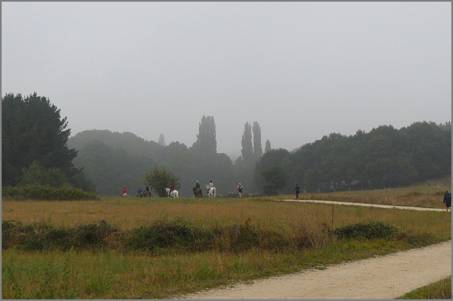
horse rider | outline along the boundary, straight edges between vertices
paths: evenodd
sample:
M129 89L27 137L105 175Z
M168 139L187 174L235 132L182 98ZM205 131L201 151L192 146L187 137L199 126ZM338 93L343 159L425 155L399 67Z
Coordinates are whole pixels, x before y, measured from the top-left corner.
M243 186L240 181L237 185L237 190L239 198L243 197L242 196L243 190Z
M214 186L213 182L211 179L206 187L207 189L208 194L209 192Z
M196 197L201 197L203 196L202 193L201 185L200 185L199 181L196 181L195 185L193 189L194 195Z

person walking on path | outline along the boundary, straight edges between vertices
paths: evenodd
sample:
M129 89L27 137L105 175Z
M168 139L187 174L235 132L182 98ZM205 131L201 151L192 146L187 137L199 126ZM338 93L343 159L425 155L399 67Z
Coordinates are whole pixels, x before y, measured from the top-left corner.
M446 207L446 211L448 212L448 211L451 206L451 193L448 191L447 190L444 194L443 203L444 203Z
M297 184L296 183L295 190L296 200L297 200L299 199L300 189L299 185Z

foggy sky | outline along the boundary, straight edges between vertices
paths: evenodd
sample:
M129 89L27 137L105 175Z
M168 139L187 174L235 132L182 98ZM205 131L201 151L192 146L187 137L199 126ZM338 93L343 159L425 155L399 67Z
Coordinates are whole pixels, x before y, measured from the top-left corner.
M201 115L213 115L216 121L218 152L239 152L244 123L258 121L262 129L263 148L265 139L270 139L273 147L295 148L331 132L353 134L357 129L369 130L379 125L390 124L399 127L423 120L441 122L450 121L451 97L451 27L450 3L166 3L2 3L2 93L37 93L50 98L68 118L72 134L89 129L109 129L115 131L130 131L146 139L157 140L160 133L164 134L167 142L179 141L191 146L195 140Z

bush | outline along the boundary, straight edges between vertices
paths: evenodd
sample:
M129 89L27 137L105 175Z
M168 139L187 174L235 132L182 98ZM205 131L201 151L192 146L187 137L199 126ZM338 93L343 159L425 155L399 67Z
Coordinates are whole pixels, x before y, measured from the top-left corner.
M72 246L79 248L100 248L106 245L105 241L107 237L113 233L118 231L109 224L104 221L99 222L101 223L93 224L81 225L77 227L74 231L73 236L73 241Z
M334 230L334 234L341 239L377 239L382 238L387 239L393 237L397 232L398 234L398 229L393 226L389 225L379 222L373 222L365 224L362 223L350 225L344 227L338 228Z
M202 250L211 249L214 237L211 231L200 228L186 222L179 220L171 222L158 222L150 226L143 226L137 229L131 231L127 244L129 248L137 250L149 250L149 251L163 248L167 248L191 250Z
M76 228L57 228L48 224L38 223L24 226L23 224L11 221L4 221L2 224L3 249L14 247L26 250L47 250L54 249L67 250L71 248L83 249L92 248L99 248L104 247L108 236L117 230L110 225L103 221L97 224L82 225Z
M67 186L58 188L42 185L30 185L26 186L4 187L3 192L3 196L8 197L15 199L23 199L46 200L77 200L98 199L94 192L87 192L77 188Z

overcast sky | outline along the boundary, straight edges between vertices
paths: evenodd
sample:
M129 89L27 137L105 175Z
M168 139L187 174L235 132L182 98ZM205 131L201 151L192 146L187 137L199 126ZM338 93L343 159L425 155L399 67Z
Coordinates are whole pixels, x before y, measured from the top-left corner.
M239 152L244 123L258 121L262 128L263 143L268 138L274 147L294 148L332 132L352 134L358 129L369 130L379 125L390 124L399 127L423 120L441 122L450 121L451 103L451 3L166 3L10 3L2 3L2 93L37 93L50 98L68 118L72 134L89 129L109 129L115 131L130 131L146 139L156 140L162 132L168 142L179 141L191 146L195 139L202 114L215 116L219 152Z

